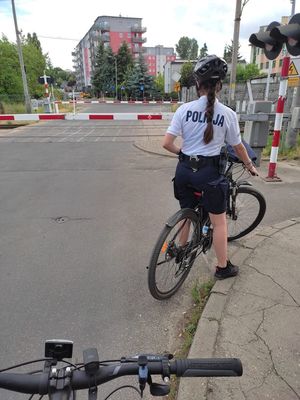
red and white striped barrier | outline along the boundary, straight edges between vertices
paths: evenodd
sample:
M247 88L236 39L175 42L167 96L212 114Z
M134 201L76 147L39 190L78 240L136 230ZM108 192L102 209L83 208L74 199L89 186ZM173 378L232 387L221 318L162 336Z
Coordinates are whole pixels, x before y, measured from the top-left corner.
M90 114L86 113L78 113L76 114L68 113L60 114L15 114L11 115L7 114L0 114L0 121L28 121L51 120L144 120L148 121L157 120L171 120L174 114L175 113L157 113L153 114L145 113L97 113Z
M177 101L127 101L106 100L108 101L100 100L70 100L68 101L55 101L55 104L74 104L72 103L81 104L97 104L101 103L104 104L183 104L183 102Z
M266 178L267 181L280 181L281 179L276 175L276 171L277 161L280 139L280 135L282 126L284 107L284 102L285 104L288 82L288 75L289 69L290 57L286 56L283 60L279 90L279 96L277 104L273 136L272 146L268 171L268 175Z

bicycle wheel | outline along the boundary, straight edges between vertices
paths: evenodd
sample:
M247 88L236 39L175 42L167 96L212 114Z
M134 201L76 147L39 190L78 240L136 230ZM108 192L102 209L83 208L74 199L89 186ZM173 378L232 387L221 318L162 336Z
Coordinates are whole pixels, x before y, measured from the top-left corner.
M230 196L227 211L228 239L229 242L240 238L246 235L256 228L263 218L266 210L266 201L262 194L254 188L246 186L241 186L237 189L237 193L234 206L232 196Z
M199 227L197 214L191 209L182 209L169 219L159 237L153 250L150 261L148 275L148 285L151 295L158 300L163 300L169 298L180 288L187 276L193 264L196 257L199 234Z

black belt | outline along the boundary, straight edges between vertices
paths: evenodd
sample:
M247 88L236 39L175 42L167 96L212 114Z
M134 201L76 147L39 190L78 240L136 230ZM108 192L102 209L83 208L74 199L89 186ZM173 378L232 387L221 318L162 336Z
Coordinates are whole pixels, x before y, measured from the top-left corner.
M179 156L179 161L181 162L185 162L188 166L194 170L197 170L204 167L209 166L219 167L219 164L220 156L211 156L193 155L189 156L182 153L180 153Z

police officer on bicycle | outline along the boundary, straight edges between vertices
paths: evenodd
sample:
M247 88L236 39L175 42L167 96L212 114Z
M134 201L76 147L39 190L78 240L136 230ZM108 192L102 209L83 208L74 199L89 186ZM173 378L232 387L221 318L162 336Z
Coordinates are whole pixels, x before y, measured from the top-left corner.
M225 279L238 274L238 268L228 260L227 243L226 203L228 186L220 168L220 152L225 143L229 143L252 175L258 175L257 171L248 155L247 151L242 142L236 113L230 108L224 105L215 97L222 87L222 81L227 73L227 65L224 60L214 55L210 55L197 61L194 71L198 99L181 105L175 113L163 141L163 147L169 151L179 156L179 161L176 170L174 184L176 196L180 203L181 208L193 208L198 202L189 186L195 187L203 192L203 202L205 210L209 213L210 219L213 226L213 243L218 263L215 273L216 279ZM182 137L181 149L174 143L178 135ZM181 247L187 243L180 243Z

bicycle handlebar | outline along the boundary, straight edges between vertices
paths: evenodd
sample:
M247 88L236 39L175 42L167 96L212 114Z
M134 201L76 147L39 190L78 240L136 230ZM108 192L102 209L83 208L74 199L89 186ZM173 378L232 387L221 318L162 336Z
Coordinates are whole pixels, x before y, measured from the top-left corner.
M168 365L170 374L180 377L222 377L241 376L243 372L241 361L235 358L229 358L223 359L180 359L168 361ZM139 371L138 361L134 362L126 363L122 362L111 365L100 366L98 372L94 375L90 375L83 371L74 370L71 374L70 381L70 386L72 390L88 389L92 386L99 385L122 376L131 375L138 375ZM63 379L50 377L49 373L45 372L33 375L26 373L8 373L4 372L0 374L0 388L28 394L38 394L43 395L48 394L51 380ZM163 375L163 361L148 361L147 366L150 375Z

